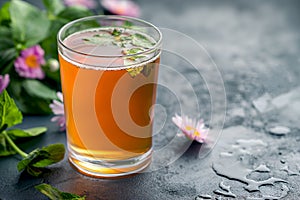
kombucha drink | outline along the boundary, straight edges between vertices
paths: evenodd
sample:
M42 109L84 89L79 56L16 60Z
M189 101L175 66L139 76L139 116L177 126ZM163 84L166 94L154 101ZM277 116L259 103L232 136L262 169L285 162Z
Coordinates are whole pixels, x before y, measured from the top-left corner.
M151 155L152 140L153 107L156 97L156 87L160 54L153 52L143 54L156 43L153 38L137 31L128 30L124 28L101 28L101 27L82 31L71 34L63 40L64 45L73 51L59 51L60 68L66 118L69 160L78 170L88 175L104 177L117 176L121 174L129 174L142 168L149 164Z

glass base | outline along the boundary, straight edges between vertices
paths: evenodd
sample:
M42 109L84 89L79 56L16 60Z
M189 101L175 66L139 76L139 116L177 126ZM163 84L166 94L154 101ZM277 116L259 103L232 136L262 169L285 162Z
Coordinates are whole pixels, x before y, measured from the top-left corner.
M92 160L88 158L76 155L69 150L69 160L71 164L76 170L85 175L98 178L111 178L125 176L137 173L143 170L151 163L152 149L151 149L144 154L133 158L122 160L115 161L99 160Z

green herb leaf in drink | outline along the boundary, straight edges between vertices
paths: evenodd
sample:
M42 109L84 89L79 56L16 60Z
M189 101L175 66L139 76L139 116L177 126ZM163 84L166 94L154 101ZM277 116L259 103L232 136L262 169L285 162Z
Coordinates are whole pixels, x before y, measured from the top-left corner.
M116 37L116 36L120 36L122 33L122 31L117 29L114 29L111 34Z
M134 46L146 48L150 48L154 46L156 44L152 42L147 38L147 37L141 34L137 33L133 34L132 44L134 45Z

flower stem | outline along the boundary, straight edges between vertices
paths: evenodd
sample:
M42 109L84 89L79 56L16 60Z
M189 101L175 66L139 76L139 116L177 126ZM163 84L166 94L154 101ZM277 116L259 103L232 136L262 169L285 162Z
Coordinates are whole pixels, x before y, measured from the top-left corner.
M14 150L18 153L24 158L28 156L28 154L24 152L19 148L18 148L11 138L7 135L7 134L4 130L3 134L7 140L9 144L13 147Z

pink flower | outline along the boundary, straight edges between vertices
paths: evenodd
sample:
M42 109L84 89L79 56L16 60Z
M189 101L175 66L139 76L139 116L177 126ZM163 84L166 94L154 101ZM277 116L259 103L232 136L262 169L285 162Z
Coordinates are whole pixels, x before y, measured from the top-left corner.
M0 76L0 93L4 92L2 91L5 90L8 85L10 81L9 75L7 74L3 75L5 76L1 75Z
M140 13L140 9L139 6L132 1L128 0L102 0L101 3L104 8L113 14L120 15L130 16L135 17L139 17Z
M184 134L187 137L192 140L194 140L200 143L203 143L205 140L207 136L209 129L205 127L205 125L202 119L201 118L198 122L194 119L190 119L189 117L183 115L182 117L176 114L175 117L172 118L172 120L179 128Z
M52 112L57 116L55 116L50 120L53 122L55 122L56 121L59 126L61 131L64 131L66 128L66 123L64 110L63 97L62 93L61 92L57 92L57 96L59 100L53 100L53 101L50 105L51 110L52 108Z
M31 47L21 51L21 52L20 56L16 59L14 63L16 72L22 77L29 78L43 79L45 77L45 73L40 66L45 64L44 55L44 50L38 45L36 45Z
M85 8L92 9L96 7L96 5L94 1L95 0L64 0L65 4L65 5L70 6L81 6Z

